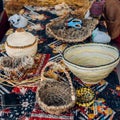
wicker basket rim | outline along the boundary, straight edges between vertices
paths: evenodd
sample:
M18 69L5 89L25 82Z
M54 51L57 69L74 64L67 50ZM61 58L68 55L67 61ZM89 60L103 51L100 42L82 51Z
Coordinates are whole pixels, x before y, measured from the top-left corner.
M44 104L44 107L48 109L60 109L67 108L73 104L75 103L75 99L71 99L71 102L65 105L61 105L57 106L58 107L51 105L53 106L50 106L46 104L41 100L39 96L39 92L38 92L40 88L38 87L36 94L37 101L41 104ZM72 97L73 97L73 96L72 95Z
M46 26L46 31L49 31L52 36L53 36L58 40L60 40L64 42L73 43L82 42L92 34L92 29L90 29L88 30L88 34L87 35L82 37L83 38L73 39L68 39L60 37L59 37L55 34L54 33L50 28L50 26L54 24L54 22L57 22L62 21L60 20L66 18L66 16L62 16L58 18L56 20L56 18L52 20L51 19L51 23L50 21ZM97 19L93 19L96 20L94 24L96 24L94 25L98 24L98 20ZM67 14L67 16L68 16L68 15ZM85 27L84 26L84 28L85 28Z
M75 93L72 83L71 79L68 73L65 69L65 68L61 66L61 65L54 62L48 62L44 67L41 72L41 79L40 83L41 85L43 80L44 82L46 78L44 76L44 72L47 67L52 65L56 65L58 67L59 66L63 71L64 69L64 73L65 73L67 78L69 82L70 92L71 90L71 96L70 94L71 98L70 96L71 100L68 104L57 106L51 105L53 106L49 106L42 101L39 95L40 86L38 86L36 94L36 98L38 102L38 103L44 110L49 111L49 110L53 113L55 114L56 109L58 112L64 112L60 110L65 110L69 108L74 105L76 100Z
M62 56L63 60L69 64L70 64L78 68L89 69L95 70L93 69L97 70L95 69L101 69L102 68L111 66L120 60L119 52L117 48L113 46L107 45L108 44L104 45L106 44L94 43L85 43L87 44L82 44L70 46L66 47L63 52ZM92 47L97 45L98 46L106 47L112 49L116 51L117 54L118 52L118 54L117 58L113 61L103 65L93 66L85 66L76 64L70 61L66 58L65 57L65 52L71 50L69 49L73 49L77 47L92 46Z
M17 49L21 49L30 47L34 45L34 43L35 45L37 41L36 39L33 43L25 46L15 46L9 45L7 41L6 40L5 45L9 47L10 48Z

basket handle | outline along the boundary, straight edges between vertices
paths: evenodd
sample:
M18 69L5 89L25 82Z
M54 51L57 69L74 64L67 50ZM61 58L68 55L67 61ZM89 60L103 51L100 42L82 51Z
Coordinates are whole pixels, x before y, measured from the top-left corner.
M66 69L59 64L55 62L51 62L51 61L47 63L43 68L41 72L41 81L45 80L47 78L45 77L44 76L44 72L46 68L52 65L56 65L54 66L58 67L63 70L69 82L70 87L71 91L71 96L72 100L75 100L75 94L74 89L71 78L68 72L66 71L68 70L64 70Z

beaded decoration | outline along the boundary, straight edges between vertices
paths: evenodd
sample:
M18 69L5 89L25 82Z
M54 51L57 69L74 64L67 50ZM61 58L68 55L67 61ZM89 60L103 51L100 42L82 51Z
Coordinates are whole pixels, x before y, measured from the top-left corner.
M80 105L78 106L88 107L94 103L95 94L91 89L86 87L81 87L83 88L80 88L76 90L77 100L76 104Z

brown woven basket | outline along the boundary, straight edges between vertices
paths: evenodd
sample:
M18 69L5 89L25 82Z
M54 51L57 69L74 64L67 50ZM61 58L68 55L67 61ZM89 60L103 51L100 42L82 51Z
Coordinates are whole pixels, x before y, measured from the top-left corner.
M54 62L48 62L44 68L42 70L41 74L41 78L40 85L38 87L36 95L36 98L39 105L43 110L51 114L59 115L61 113L66 111L75 105L75 91L73 86L72 83L71 79L68 73L65 69L66 68L61 67L61 65ZM44 73L45 69L49 66L52 66L50 65L55 66L56 66L56 68L62 69L66 75L66 76L68 80L69 81L61 81L53 79L47 78L44 77Z
M72 43L83 42L85 40L90 36L91 36L91 34L94 29L98 23L98 20L96 19L82 19L83 23L82 27L81 29L77 29L72 27L68 28L65 23L67 22L65 21L68 21L72 16L70 13L69 15L60 17L52 20L51 22L46 25L46 32L50 37L54 37L54 38L63 42Z

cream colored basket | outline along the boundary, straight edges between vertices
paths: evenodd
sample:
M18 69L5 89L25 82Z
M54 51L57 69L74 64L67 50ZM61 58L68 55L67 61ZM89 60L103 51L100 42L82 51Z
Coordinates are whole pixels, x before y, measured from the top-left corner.
M113 70L117 65L119 62L119 53L118 49L112 46L103 44L87 43L89 44L81 44L72 46L65 49L63 53L63 58L64 62L73 73L74 74L79 78L85 83L91 84L95 84L99 82L108 76Z
M61 113L66 111L75 105L75 91L73 86L72 83L71 79L67 71L62 67L58 64L53 62L48 62L44 68L42 70L41 74L41 78L40 85L38 87L36 95L36 98L39 105L43 110L51 114L53 114L57 115L61 114ZM68 81L61 81L53 79L47 78L44 77L45 68L46 68L51 65L63 70L66 75Z
M34 37L31 33L23 31L24 30L19 30L14 33L8 36L7 40L6 40L5 45L6 53L9 54L7 55L11 57L15 57L30 56L34 56L36 54L37 50L37 45L38 43L36 39L35 40L35 35Z

